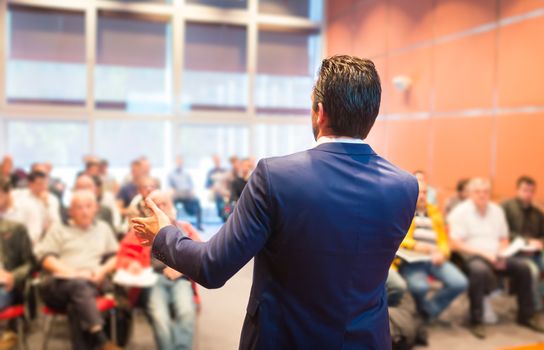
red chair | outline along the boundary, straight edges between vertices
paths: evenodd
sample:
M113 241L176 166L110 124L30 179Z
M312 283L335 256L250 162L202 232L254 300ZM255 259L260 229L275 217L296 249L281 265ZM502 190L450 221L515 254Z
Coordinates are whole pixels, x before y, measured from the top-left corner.
M0 311L0 321L6 321L15 320L17 329L17 349L27 349L28 347L26 342L26 338L24 332L24 325L25 309L24 305L14 305Z
M116 324L117 326L116 311L116 303L114 299L110 297L104 296L96 298L96 302L97 308L100 312L104 313L108 313L110 317L110 330L113 343L117 343L117 331ZM53 326L54 321L56 316L64 316L65 313L55 310L44 305L41 312L45 315L44 326L44 336L43 349L46 350Z

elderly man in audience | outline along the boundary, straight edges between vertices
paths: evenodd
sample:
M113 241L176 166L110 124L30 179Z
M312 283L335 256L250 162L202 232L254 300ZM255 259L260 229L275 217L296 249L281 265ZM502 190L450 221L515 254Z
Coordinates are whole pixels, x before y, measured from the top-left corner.
M195 321L195 306L196 284L188 279L183 275L150 256L150 247L142 247L134 231L130 230L121 243L121 247L118 254L118 267L126 270L133 274L138 275L144 268L152 266L158 277L157 283L147 291L148 295L146 308L151 322L158 350L191 349L192 345ZM169 214L172 223L184 231L190 239L201 241L198 233L188 222L176 221L176 216L171 197L163 191L155 190L149 196L161 210ZM172 307L173 313L169 312Z
M149 176L145 176L140 179L138 183L138 194L134 197L129 206L131 214L137 215L141 215L144 211L145 207L144 199L152 192L157 189L157 183L153 178Z
M197 228L201 230L202 228L202 213L200 201L196 195L194 189L194 185L191 177L184 167L184 160L182 156L178 155L176 158L176 167L168 177L168 183L173 192L173 200L176 205L181 204L185 210L190 215L195 215L197 222Z
M15 202L15 206L21 211L22 219L26 224L31 241L35 244L39 241L46 230L54 223L61 221L60 204L57 197L48 191L48 175L40 171L32 171L28 177L28 188L13 191L13 197Z
M522 176L517 181L517 188L516 197L506 201L502 204L506 217L510 232L510 239L513 240L519 237L525 241L529 249L519 254L519 256L525 258L531 267L533 274L535 293L535 300L537 309L542 309L542 296L540 290L540 276L544 268L544 263L542 259L542 254L544 238L544 214L538 207L534 205L534 199L536 192L536 182L533 178L526 176Z
M75 191L72 196L70 208L70 221L68 225L56 224L51 227L44 238L35 248L35 254L41 266L48 274L40 289L43 300L49 307L63 312L67 312L71 329L73 349L118 349L115 345L109 342L103 329L104 322L94 300L100 293L100 289L108 275L114 270L116 261L115 255L119 246L109 226L105 223L95 219L97 210L96 196L90 191Z
M445 310L458 295L465 291L468 285L467 279L457 267L448 261L450 254L449 242L443 217L437 208L427 201L427 186L425 182L419 181L419 195L414 219L404 240L400 246L429 256L429 261L415 262L401 262L400 272L407 282L408 288L414 297L418 310L427 321L434 321ZM442 287L429 297L430 288L429 277L432 277L442 283Z
M78 191L85 190L90 191L95 194L97 199L98 207L96 218L105 222L114 230L114 226L112 209L106 206L101 203L101 179L97 176L90 176L86 174L80 174L77 178L74 185L74 191Z
M34 264L32 250L32 246L25 227L22 224L0 217L0 260L1 264L0 269L0 311L14 304L19 304L23 302L23 298L25 283L31 271ZM0 349L7 349L12 347L17 342L13 332L5 332L0 335ZM5 180L0 179L0 183L4 181L4 186L10 184Z
M452 248L465 257L468 271L471 325L470 330L477 338L484 338L486 334L483 322L484 296L497 288L497 272L505 274L510 278L511 286L517 297L518 309L517 320L519 324L540 332L544 332L544 328L536 315L533 292L533 282L530 269L526 261L517 257L508 257L505 253L508 246L508 227L505 215L501 207L490 201L491 184L487 179L476 178L469 183L469 199L456 207L448 217L452 244Z

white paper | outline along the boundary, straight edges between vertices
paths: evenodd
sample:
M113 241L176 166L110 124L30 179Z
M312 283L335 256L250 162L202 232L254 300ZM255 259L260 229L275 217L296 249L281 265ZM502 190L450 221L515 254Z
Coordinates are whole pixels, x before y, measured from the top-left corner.
M152 287L157 282L158 276L150 266L149 268L143 269L141 273L137 275L132 274L127 271L123 269L117 270L113 278L113 283L128 287L138 287L143 288Z

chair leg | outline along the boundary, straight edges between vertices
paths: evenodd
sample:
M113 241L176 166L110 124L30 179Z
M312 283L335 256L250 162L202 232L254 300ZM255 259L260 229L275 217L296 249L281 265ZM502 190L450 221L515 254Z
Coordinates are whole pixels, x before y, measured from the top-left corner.
M111 310L110 311L110 329L112 340L113 343L117 345L118 344L117 339L117 323L116 310L115 308Z
M42 349L47 350L47 347L52 330L53 326L54 318L54 316L52 316L46 315L44 321L44 337Z
M25 336L24 327L24 319L23 317L19 317L16 321L17 333L18 338L17 341L17 349L20 350L27 350L28 348L27 340Z

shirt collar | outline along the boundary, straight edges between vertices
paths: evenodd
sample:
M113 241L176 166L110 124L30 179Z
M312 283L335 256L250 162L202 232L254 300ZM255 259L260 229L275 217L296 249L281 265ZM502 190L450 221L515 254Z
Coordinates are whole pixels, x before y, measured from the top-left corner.
M364 140L356 138L348 137L343 137L325 136L321 136L317 141L316 146L318 146L325 143L340 143L359 144L367 144Z

